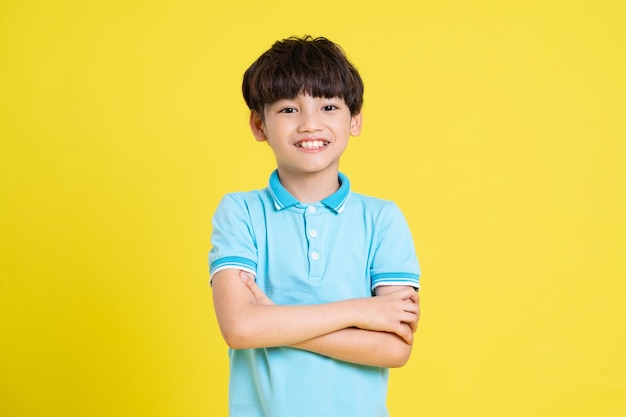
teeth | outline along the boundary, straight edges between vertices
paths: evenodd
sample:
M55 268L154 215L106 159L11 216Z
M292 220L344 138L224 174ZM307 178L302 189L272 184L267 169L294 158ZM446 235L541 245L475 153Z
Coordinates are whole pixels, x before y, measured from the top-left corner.
M313 140L315 141L304 141L300 143L299 144L300 147L308 149L316 149L325 146L326 142L318 140Z

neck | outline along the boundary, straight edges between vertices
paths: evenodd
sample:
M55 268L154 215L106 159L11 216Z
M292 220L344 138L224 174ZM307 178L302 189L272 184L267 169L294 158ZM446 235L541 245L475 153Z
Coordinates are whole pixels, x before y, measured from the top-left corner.
M279 176L282 186L300 202L308 204L320 201L331 195L338 190L340 186L337 171L311 174L303 174L295 175L279 169Z

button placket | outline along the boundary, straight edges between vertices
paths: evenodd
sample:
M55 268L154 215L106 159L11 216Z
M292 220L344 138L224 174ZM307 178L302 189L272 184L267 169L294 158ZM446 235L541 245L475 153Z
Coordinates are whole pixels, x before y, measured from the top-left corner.
M309 252L309 279L320 279L322 274L323 268L322 254L323 252L318 238L319 234L318 220L320 216L319 209L311 204L305 211L305 229Z

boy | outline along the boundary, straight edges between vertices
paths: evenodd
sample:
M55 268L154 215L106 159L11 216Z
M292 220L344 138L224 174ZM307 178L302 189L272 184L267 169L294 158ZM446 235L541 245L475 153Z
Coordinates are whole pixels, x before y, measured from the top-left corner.
M251 111L249 124L256 141L267 141L275 155L278 168L271 175L267 189L225 195L214 215L210 267L215 311L223 337L230 348L229 413L233 417L385 417L388 368L402 366L408 359L419 316L419 268L408 226L394 203L352 193L347 176L339 172L339 160L351 137L361 133L363 82L339 46L326 39L306 37L278 41L244 73L243 96Z

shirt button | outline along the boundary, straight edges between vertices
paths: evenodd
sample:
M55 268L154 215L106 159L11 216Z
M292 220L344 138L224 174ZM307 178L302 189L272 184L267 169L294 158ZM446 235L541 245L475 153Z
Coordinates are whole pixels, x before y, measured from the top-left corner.
M317 230L314 229L309 232L309 235L314 238L318 236L318 234Z
M308 212L311 213L315 213L316 211L316 207L314 206L309 206L307 209Z
M315 252L312 252L311 254L311 258L314 260L318 260L320 256L319 253Z

